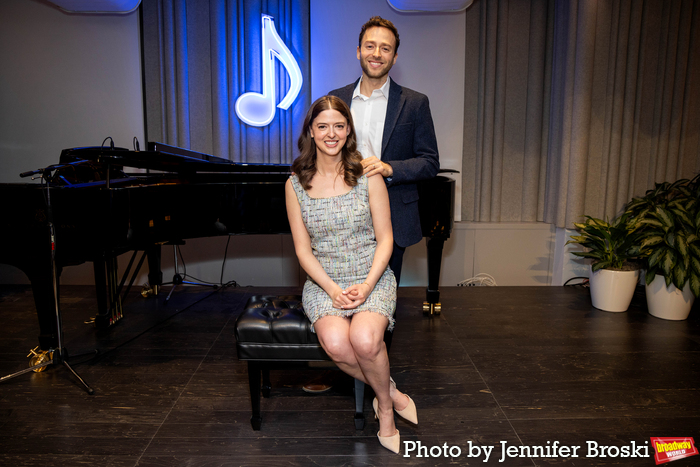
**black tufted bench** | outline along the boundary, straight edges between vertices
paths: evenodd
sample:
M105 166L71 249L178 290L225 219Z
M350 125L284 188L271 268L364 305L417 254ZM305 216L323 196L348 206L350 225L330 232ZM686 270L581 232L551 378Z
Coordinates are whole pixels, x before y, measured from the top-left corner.
M303 311L300 296L279 296L259 295L250 298L235 325L238 359L248 362L248 372L252 409L251 424L254 430L260 430L262 420L260 408L260 396L269 397L271 388L269 373L271 369L288 368L292 365L308 366L308 362L331 361L321 346L315 333L311 332L311 324ZM355 413L354 418L356 429L361 430L364 426L364 383L355 379Z

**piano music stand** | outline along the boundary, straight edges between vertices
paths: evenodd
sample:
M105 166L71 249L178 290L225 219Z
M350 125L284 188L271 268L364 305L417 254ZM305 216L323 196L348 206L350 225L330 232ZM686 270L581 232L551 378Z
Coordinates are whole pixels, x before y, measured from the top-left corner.
M8 380L20 375L54 364L61 364L69 370L78 380L84 387L88 394L93 395L94 391L73 369L67 361L67 352L63 344L63 334L58 292L58 277L55 258L56 252L56 248L55 227L53 223L53 219L50 194L50 182L49 178L51 171L57 166L51 166L29 173L25 173L20 176L28 176L32 174L41 173L46 183L47 218L50 240L51 253L50 257L53 286L54 300L57 330L57 339L58 347L51 352L51 359L12 374L0 378L0 382Z
M219 287L217 284L210 284L197 282L185 281L179 273L178 260L178 248L177 250L178 243L173 243L174 261L174 275L171 283L161 284L166 285L172 284L172 287L165 300L166 305L168 303L171 296L175 290L177 286L182 284L195 285L209 287L216 289Z

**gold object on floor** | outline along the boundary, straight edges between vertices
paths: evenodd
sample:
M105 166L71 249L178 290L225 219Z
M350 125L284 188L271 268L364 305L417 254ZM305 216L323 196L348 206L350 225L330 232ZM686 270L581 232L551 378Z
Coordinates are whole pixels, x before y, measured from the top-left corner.
M143 298L147 298L150 296L154 296L158 294L158 287L160 287L156 285L151 287L147 282L143 287L141 291L141 294Z
M425 314L436 315L440 315L441 311L441 302L435 303L424 302L423 305L423 313Z
M40 346L38 346L32 349L27 357L31 357L29 364L29 367L31 367L45 363L49 361L53 358L53 351L48 351L38 350ZM48 364L47 366L40 367L33 370L35 372L43 372L48 368Z

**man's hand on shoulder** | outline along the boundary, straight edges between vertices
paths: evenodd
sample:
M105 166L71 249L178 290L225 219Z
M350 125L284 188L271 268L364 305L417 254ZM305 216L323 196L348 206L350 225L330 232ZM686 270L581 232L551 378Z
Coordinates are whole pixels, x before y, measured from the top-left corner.
M393 169L391 165L387 163L383 162L374 156L371 156L367 158L362 160L362 163L364 170L363 174L369 177L373 176L378 174L385 178L391 177L393 174Z

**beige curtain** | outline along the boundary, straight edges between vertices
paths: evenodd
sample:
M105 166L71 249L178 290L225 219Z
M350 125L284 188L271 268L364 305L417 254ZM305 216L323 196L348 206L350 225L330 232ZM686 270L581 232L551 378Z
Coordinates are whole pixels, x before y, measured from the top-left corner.
M569 228L585 214L601 217L614 217L632 196L640 194L657 182L692 176L700 171L700 1L479 0L467 12L466 90L463 166L462 219L489 222L523 222L542 221Z

